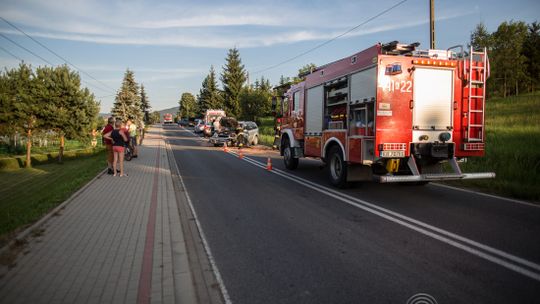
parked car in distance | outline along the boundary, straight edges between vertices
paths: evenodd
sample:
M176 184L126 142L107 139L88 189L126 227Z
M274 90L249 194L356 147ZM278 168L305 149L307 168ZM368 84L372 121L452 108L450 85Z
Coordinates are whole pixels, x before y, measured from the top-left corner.
M196 123L196 124L194 128L194 132L197 133L202 133L205 125L204 121L200 120Z
M181 119L178 123L179 126L186 127L189 125L189 121L186 119Z
M238 125L242 128L243 132L247 139L247 144L250 145L257 145L259 141L259 131L258 127L256 123L252 121L240 121Z

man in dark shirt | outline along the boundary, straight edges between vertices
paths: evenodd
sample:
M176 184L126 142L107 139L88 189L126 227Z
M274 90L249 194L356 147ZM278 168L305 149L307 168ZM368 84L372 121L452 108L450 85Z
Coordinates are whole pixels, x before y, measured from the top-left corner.
M107 152L107 156L108 170L107 174L111 174L112 175L114 173L112 164L113 162L114 157L112 145L113 145L112 140L104 138L103 137L103 142L105 145ZM110 132L114 129L113 125L115 121L113 117L109 117L108 119L108 123L104 128L102 131L102 136Z

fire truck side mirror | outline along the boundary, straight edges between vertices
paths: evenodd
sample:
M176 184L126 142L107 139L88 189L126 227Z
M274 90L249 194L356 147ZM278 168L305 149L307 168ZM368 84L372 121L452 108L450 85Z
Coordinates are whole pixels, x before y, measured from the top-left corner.
M277 98L276 96L272 96L272 102L271 107L273 112L274 111L276 110L277 102Z

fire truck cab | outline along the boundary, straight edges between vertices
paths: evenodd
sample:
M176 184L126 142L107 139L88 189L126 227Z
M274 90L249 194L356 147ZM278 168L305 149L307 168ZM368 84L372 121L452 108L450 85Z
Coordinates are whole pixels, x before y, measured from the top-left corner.
M395 182L413 182L424 183L436 180L495 178L495 173L462 173L457 160L467 157L483 156L485 145L484 117L485 95L485 83L489 73L489 66L486 50L478 52L471 49L467 57L460 46L445 50L417 50L418 43L402 44L395 41L384 45L378 44L353 55L312 70L302 82L291 86L282 98L280 123L279 127L281 131L280 152L288 169L296 169L300 158L305 157L321 158L326 165L331 183L339 187L345 187L349 181L375 180L382 183ZM443 162L449 162L450 172L443 172Z

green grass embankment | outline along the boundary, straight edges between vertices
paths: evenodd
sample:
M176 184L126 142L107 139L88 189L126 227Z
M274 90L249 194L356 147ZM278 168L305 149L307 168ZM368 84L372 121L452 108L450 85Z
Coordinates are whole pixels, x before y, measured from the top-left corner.
M62 164L53 163L41 165L26 169L11 170L0 172L0 245L4 244L14 232L34 222L65 200L94 177L105 168L105 152L101 150L90 156L83 156L67 161Z
M496 98L486 101L486 150L485 157L471 158L462 167L463 172L484 172L491 171L497 174L496 180L472 180L448 183L455 185L475 188L483 191L526 200L540 201L540 93L531 95L523 95L506 98Z
M259 130L259 138L260 144L271 147L273 145L274 139L274 117L264 117L258 119L259 125L258 124Z

